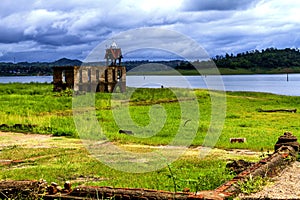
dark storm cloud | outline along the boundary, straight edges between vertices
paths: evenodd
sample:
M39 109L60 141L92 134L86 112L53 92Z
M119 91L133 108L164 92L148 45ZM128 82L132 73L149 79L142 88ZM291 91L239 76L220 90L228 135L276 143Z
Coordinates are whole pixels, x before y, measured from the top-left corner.
M182 2L183 8L181 8L185 11L202 11L217 10L221 11L232 10L239 10L246 9L250 6L254 4L258 0L185 0Z
M0 31L1 29L0 36L0 43L13 43L18 42L24 40L24 37L22 32L20 31L15 31L17 30L2 28L0 25Z
M0 17L4 17L12 14L15 13L25 12L32 9L32 6L35 1L36 0L1 0L0 7Z
M178 31L195 40L207 50L211 56L233 52L239 52L247 50L267 48L272 46L277 48L294 47L300 47L299 31L300 23L298 19L300 4L299 0L178 0L88 0L84 1L80 0L61 1L57 0L2 0L0 6L0 61L9 60L13 57L25 58L28 53L28 59L42 60L47 58L53 60L65 57L84 59L92 49L102 42L124 31L145 27L153 27ZM176 44L176 38L168 38L161 34L160 40L167 42ZM184 51L178 44L172 48ZM142 33L145 38L148 33ZM134 38L131 43L134 44Z

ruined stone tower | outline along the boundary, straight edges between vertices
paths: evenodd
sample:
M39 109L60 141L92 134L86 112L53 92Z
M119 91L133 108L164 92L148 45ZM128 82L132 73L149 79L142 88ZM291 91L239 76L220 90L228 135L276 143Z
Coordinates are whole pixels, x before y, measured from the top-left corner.
M106 66L89 66L89 64L85 64L81 66L55 66L53 69L53 77L54 91L59 91L67 89L67 88L72 89L75 91L98 92L114 92L118 91L121 92L125 92L126 88L126 67L121 65L122 56L121 47L120 49L114 41L111 46L106 49L106 53L104 58L106 59Z

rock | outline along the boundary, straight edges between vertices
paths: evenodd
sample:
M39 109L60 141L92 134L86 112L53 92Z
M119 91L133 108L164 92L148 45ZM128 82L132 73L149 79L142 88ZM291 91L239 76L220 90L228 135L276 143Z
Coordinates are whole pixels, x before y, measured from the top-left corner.
M59 186L58 185L57 183L53 182L51 182L51 185L55 187Z
M64 184L64 187L63 192L67 193L70 192L71 192L72 188L71 190L71 185L70 181L66 181Z
M41 191L46 191L47 190L47 186L48 184L46 180L42 179L41 178L38 182L39 187Z
M294 148L294 150L298 152L299 150L299 144L296 140L296 142L291 142L283 143L275 144L275 151L277 151L280 147L285 146L290 146Z
M47 191L49 195L53 195L57 193L58 191L56 187L52 185L50 185L49 187L48 185Z
M238 160L227 164L226 167L227 168L231 171L235 172L237 174L245 170L254 163L250 162L249 162L242 160Z
M62 192L62 190L63 190L61 186L57 186L56 188L58 192Z
M294 148L294 150L298 152L299 150L299 143L297 141L297 137L295 136L290 132L285 132L284 135L279 137L277 142L276 143L274 147L274 150L277 151L280 147L285 146L290 146Z

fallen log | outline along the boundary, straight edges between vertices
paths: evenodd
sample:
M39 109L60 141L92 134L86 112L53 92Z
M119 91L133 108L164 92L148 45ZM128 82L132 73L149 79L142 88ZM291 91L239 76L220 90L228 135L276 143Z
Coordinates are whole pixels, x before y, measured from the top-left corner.
M258 112L287 112L296 113L297 111L297 109L269 109L271 110L258 109Z
M72 192L66 195L61 195L60 198L65 199L86 199L87 196L90 199L101 199L132 200L130 199L139 200L171 200L175 199L182 200L190 200L194 199L205 200L203 199L210 200L223 200L223 196L226 194L220 193L216 193L212 191L203 191L196 194L188 192L178 192L176 193L172 192L155 190L145 189L121 188L102 187L90 186L82 187L84 186L80 186L75 188ZM57 199L57 196L51 195L45 195L42 199L49 200Z

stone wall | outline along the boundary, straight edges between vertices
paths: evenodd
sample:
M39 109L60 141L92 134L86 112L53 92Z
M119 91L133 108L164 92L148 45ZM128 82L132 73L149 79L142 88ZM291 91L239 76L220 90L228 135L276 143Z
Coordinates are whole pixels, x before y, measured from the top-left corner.
M73 89L74 87L74 67L54 67L53 70L53 84L54 86L53 91L59 91L64 90L67 88Z
M67 88L74 89L74 91L97 92L115 92L113 91L126 92L126 68L123 66L80 66L72 66L68 67L53 67L53 77L54 91L59 91L64 90Z

